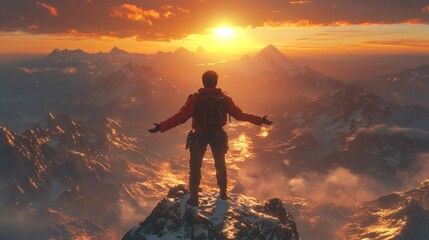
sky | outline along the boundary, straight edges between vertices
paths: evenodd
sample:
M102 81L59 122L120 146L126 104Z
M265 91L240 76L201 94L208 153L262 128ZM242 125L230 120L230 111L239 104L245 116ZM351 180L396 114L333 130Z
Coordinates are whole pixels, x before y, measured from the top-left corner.
M153 53L160 51L172 51L181 46L193 51L200 46L211 52L244 53L255 52L267 45L272 44L284 52L294 55L337 54L429 54L429 0L264 0L82 0L0 0L0 53L46 53L55 48L82 49L89 52L109 51L113 46L132 52Z

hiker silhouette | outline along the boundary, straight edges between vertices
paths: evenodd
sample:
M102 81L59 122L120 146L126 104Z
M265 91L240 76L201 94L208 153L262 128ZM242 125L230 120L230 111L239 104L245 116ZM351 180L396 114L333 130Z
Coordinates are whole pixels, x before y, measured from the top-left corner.
M243 112L233 101L231 97L227 96L220 88L216 88L218 80L218 76L216 72L209 70L202 75L202 80L204 88L200 88L197 93L191 94L184 105L176 114L164 121L159 123L154 123L155 127L148 130L150 133L164 132L181 124L185 123L188 119L192 117L192 128L187 137L186 148L190 150L190 158L189 162L190 166L189 186L190 196L188 203L193 206L199 206L198 193L201 177L201 171L202 163L208 144L210 146L214 159L215 163L217 183L219 187L219 197L224 200L228 199L227 190L227 174L225 160L225 155L228 150L228 136L223 127L227 122L227 114L235 118L236 120L249 122L258 125L266 124L270 126L273 122L267 119L267 115L262 117Z

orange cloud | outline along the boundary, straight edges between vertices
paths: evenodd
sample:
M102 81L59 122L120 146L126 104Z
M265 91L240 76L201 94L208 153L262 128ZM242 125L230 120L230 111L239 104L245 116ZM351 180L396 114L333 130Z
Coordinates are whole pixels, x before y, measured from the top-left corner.
M112 9L112 11L111 16L123 18L135 21L139 21L144 22L150 25L153 25L153 20L155 19L159 19L160 17L160 13L154 10L144 10L144 9L131 4L123 4L119 7L115 6Z
M299 4L300 5L310 3L313 1L309 0L300 0L298 1L291 1L288 3L293 4Z
M187 9L181 8L182 7L177 7L170 5L165 5L161 7L161 8L166 11L162 15L167 18L173 17L177 15L177 13L181 12L184 13L188 14L191 12Z
M163 12L163 16L167 18L173 17L177 15L176 14L172 12L168 11L164 13Z
M171 10L175 8L174 6L170 5L166 5L162 6L162 9L169 10Z
M184 13L190 13L190 10L183 8L179 7L176 7L177 10Z
M61 70L61 72L65 74L73 74L77 72L77 69L72 67L67 67Z
M58 16L58 11L54 6L38 1L37 0L37 5L45 9L53 16Z
M31 24L27 26L27 29L31 29L29 30L33 29L37 29L40 27L36 24Z
M421 19L410 19L405 22L405 23L414 25L415 24L422 24L425 22Z
M424 13L429 13L429 5L425 6L422 8L422 10Z
M429 41L415 40L394 40L390 41L364 41L360 43L372 45L389 46L407 47L418 48L429 48Z
M294 21L270 21L272 20L267 21L264 25L266 26L273 27L314 27L333 26L342 26L353 25L353 24L347 21L337 21L325 23L318 23L308 19L302 19L304 20ZM362 25L370 25L370 23L362 23Z

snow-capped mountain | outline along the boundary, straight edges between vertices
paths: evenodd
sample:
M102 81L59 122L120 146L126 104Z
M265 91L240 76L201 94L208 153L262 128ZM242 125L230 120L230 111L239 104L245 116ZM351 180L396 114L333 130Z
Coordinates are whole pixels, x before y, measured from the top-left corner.
M148 59L148 55L143 54L131 53L113 46L113 48L108 52L89 53L79 49L73 50L65 49L61 50L59 49L55 49L41 61L42 65L47 66L59 66L63 65L74 66L72 65L81 66L85 66L85 64L96 73L108 74L113 71L119 70L121 66L122 66L128 62L143 62Z
M429 232L429 180L425 180L416 189L412 189L404 192L397 192L382 196L375 200L364 204L355 209L355 213L351 218L349 223L340 231L344 238L353 240L362 239L368 239L381 240L387 239L398 240L402 239L413 240L420 240L427 239Z
M235 73L240 73L244 77L243 81L253 80L259 82L263 82L275 85L276 84L277 87L293 87L300 86L324 88L326 90L342 86L341 82L331 77L326 76L314 70L307 66L302 66L292 61L275 47L272 44L260 50L254 57L246 56L237 61L226 63L227 69Z
M80 49L71 50L67 49L62 50L58 49L54 49L46 58L46 60L57 61L81 61L86 60L92 55Z
M138 64L132 62L127 64L120 70L112 73L105 77L98 80L95 84L94 88L91 92L90 98L95 98L93 99L86 99L82 102L87 102L87 103L101 106L102 105L112 107L129 107L133 104L140 105L149 100L152 96L153 88L157 82L161 82L160 78L154 70L148 67L139 66ZM166 94L168 95L168 90Z
M167 80L161 77L156 71L149 67L130 62L121 68L121 69L87 84L87 89L83 90L80 95L65 100L60 103L68 109L71 109L78 114L84 111L118 117L132 119L142 119L149 113L156 114L163 113L167 108L169 110L178 108L177 99L183 99L185 98L177 87Z
M185 186L177 186L169 191L167 197L160 201L147 218L136 227L130 230L123 238L123 240L152 239L273 239L298 240L299 237L294 219L285 209L281 200L273 198L263 203L259 202L253 198L238 194L231 194L228 201L221 200L214 192L206 193L201 197L202 204L198 207L192 207L185 205L189 195Z
M73 120L68 114L60 113L58 114L49 114L46 119L34 127L21 134L11 131L4 127L1 128L1 179L3 183L17 185L25 196L27 191L45 191L47 186L52 179L58 179L67 182L82 181L80 173L86 177L94 177L95 183L102 176L106 176L112 174L110 164L115 161L115 156L106 153L126 153L139 154L139 157L129 158L139 162L147 160L148 156L140 140L128 137L121 133L119 121L108 118L100 118L95 127L89 126L79 121Z
M413 69L405 70L401 72L389 75L382 76L376 77L378 78L358 82L359 85L375 92L384 98L392 102L403 105L414 105L419 104L429 108L429 65L424 65Z
M328 169L339 166L345 167L355 172L363 173L382 178L387 175L394 176L396 171L404 170L413 165L417 154L429 150L429 129L426 123L429 121L429 112L421 108L409 107L403 107L389 103L378 96L372 93L356 87L346 87L337 91L325 94L319 97L311 99L299 105L292 111L287 113L279 121L278 127L273 132L271 137L278 142L271 146L272 152L285 156L291 161L289 169L300 172L311 169L315 170Z
M335 90L345 85L338 80L320 73L307 66L302 66L292 61L275 47L270 44L254 56L244 56L240 60L225 63L217 66L222 75L220 79L220 85L233 95L243 99L247 105L259 108L263 107L272 111L278 111L298 99L311 96L313 97L329 91ZM277 108L272 107L277 105Z
M10 127L21 130L29 128L51 111L70 111L58 103L68 98L78 97L90 87L94 81L118 69L127 63L117 66L116 61L110 61L106 54L93 54L87 53L81 50L60 50L56 49L50 54L41 59L32 61L19 63L0 69L0 107L1 111L0 122Z
M266 68L279 69L286 71L293 69L299 66L299 65L289 59L274 46L272 45L268 45L255 55L254 60L264 64Z
M8 236L12 239L28 239L28 235L33 239L65 238L69 239L86 238L104 238L104 234L119 234L118 230L127 220L126 211L144 211L141 201L149 202L167 189L171 183L166 182L158 183L159 173L167 167L159 161L159 157L146 149L141 140L129 137L122 133L120 120L98 117L88 124L73 119L67 114L49 114L45 120L20 135L4 127L0 127L0 212L5 213L0 216L0 236Z
M0 103L5 114L1 116L0 121L9 125L43 117L37 113L47 114L47 111L65 111L81 115L88 115L95 111L94 107L109 104L113 105L112 110L141 106L155 99L171 103L171 109L178 109L187 96L201 86L201 74L208 69L214 68L220 75L219 86L241 102L254 108L264 107L268 110L282 108L293 99L316 95L339 87L341 83L336 80L321 74L306 66L300 66L289 59L273 46L268 46L255 56L231 62L220 61L221 58L199 48L197 53L180 48L172 52L161 52L151 55L130 53L115 47L110 52L88 53L81 50L55 49L43 59L19 64L0 71L0 77L6 80L0 83ZM163 100L170 95L177 96L181 101ZM112 113L101 111L106 115L112 115ZM15 117L18 111L22 116ZM178 90L185 95L177 94ZM31 127L25 124L25 128Z

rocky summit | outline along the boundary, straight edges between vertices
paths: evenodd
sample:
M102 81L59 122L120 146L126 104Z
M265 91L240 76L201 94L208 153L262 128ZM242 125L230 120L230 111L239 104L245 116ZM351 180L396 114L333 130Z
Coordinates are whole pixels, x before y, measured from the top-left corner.
M171 189L166 198L162 199L153 210L151 214L145 220L125 234L123 240L171 239L269 239L298 240L299 238L295 222L291 214L288 213L284 207L281 200L274 198L268 200L262 203L251 197L239 194L230 194L229 200L225 201L219 198L216 191L205 192L200 195L200 207L192 207L186 204L189 194L187 189L184 185L180 185Z

